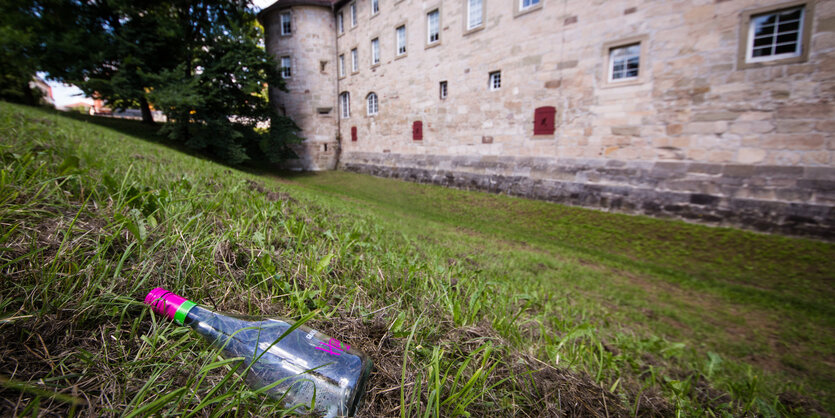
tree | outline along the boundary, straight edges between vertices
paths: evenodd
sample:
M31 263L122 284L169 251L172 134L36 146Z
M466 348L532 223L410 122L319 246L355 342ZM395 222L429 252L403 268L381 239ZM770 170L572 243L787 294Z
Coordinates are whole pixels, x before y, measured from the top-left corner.
M46 29L43 35L45 48L41 62L42 67L54 78L77 85L89 96L96 96L106 99L111 106L118 108L140 107L144 123L153 124L147 93L153 88L151 81L154 74L176 67L182 60L182 49L179 44L177 21L170 16L171 3L148 0L69 1L35 0L34 4L39 4L41 26Z
M14 40L0 43L11 48L3 56L19 54L14 45L31 46L31 64L26 69L38 67L53 79L78 85L86 94L100 96L117 108L140 106L145 122L152 123L150 103L164 111L172 123L163 127L163 133L173 140L181 141L192 148L209 152L230 163L237 164L253 158L275 162L294 155L288 145L302 140L296 134L298 128L287 118L276 114L268 101L266 86L284 88L275 63L260 44L262 31L246 1L214 0L1 0L3 7L16 13L20 22L27 22L26 31L15 21L0 28L11 27ZM3 68L0 76L12 72Z
M0 99L31 105L37 104L37 93L30 87L30 83L36 74L40 49L37 36L36 20L32 19L30 14L22 5L10 0L0 0Z
M273 58L259 44L262 34L253 12L232 1L193 1L177 9L185 60L173 70L162 71L157 78L151 98L175 122L164 129L170 138L182 140L189 147L208 151L226 161L235 164L254 158L277 162L295 155L287 145L302 141L296 134L298 127L288 118L278 115L268 101L267 84L284 88ZM268 125L270 129L259 129L258 125Z

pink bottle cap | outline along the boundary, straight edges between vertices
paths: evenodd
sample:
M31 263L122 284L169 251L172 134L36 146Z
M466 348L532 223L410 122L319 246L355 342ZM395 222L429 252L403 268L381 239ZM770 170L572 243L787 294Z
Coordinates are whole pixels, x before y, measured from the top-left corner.
M173 320L177 319L175 316L180 308L188 300L178 295L159 287L150 291L145 298L144 303L151 306L154 311L158 313L166 316Z

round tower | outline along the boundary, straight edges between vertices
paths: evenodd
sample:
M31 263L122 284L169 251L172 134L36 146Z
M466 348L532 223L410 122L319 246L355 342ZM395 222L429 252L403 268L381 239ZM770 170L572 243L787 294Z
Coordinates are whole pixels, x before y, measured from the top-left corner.
M334 17L330 0L280 0L261 12L258 17L265 29L265 44L267 52L273 55L284 76L287 92L270 86L270 100L280 113L289 117L302 129L299 135L306 139L292 149L299 155L299 160L291 160L286 163L287 168L299 170L335 170L339 153L337 103L336 50L336 38Z

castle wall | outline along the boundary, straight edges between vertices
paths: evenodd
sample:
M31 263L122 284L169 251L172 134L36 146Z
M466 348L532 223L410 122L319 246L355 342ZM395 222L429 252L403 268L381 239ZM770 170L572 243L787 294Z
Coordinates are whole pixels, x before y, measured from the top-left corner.
M291 76L285 79L287 92L271 87L271 99L278 104L280 112L291 117L301 129L300 135L306 140L293 148L301 159L288 161L286 169L321 170L335 169L339 152L338 131L338 118L336 110L336 78L334 59L336 55L336 46L333 13L330 7L311 5L294 5L287 7L272 9L261 19L265 23L267 51L274 55L279 66L281 57L289 57L291 61ZM281 35L279 14L290 12L292 28L290 35Z
M379 0L380 12L371 16L371 0L356 0L357 26L352 26L349 1L338 1L335 12L343 15L344 33L338 34L332 76L337 79L333 108L339 114L338 93L350 93L351 116L340 119L341 154L338 161L342 169L464 188L472 188L600 208L751 227L762 230L835 237L835 1L731 0L544 0L523 13L515 1L484 0L484 25L471 31L466 28L467 0ZM809 17L802 32L805 49L800 58L747 64L745 47L751 15L784 7L802 6ZM640 42L640 76L630 81L610 81L609 53L611 48ZM534 135L535 108L556 108L554 133ZM427 44L427 12L438 9L440 14L440 42ZM397 56L395 29L406 25L406 54ZM378 96L379 114L367 116L366 96L373 91ZM379 38L381 63L371 64L371 41ZM501 71L501 88L488 89L490 72ZM351 71L351 49L358 49L358 72ZM413 140L413 123L422 122L422 140ZM336 64L340 55L345 57L346 74L340 78ZM447 81L448 97L439 97L439 82Z
M740 59L744 11L780 1L667 1L601 0L580 2L543 0L539 9L515 16L513 2L485 0L486 18L483 30L465 31L466 1L382 1L379 15L370 18L370 0L358 0L358 25L351 29L348 4L344 4L345 33L338 37L338 56L358 48L360 69L339 80L339 91L351 92L352 116L341 123L341 138L350 138L352 126L357 127L357 142L344 140L340 164L344 169L461 187L482 189L581 205L749 226L759 229L833 236L835 226L835 135L835 1L805 2L812 10L809 55L803 63L746 66ZM641 77L638 81L620 84L607 81L608 46L641 41ZM543 106L557 108L554 135L533 135L534 109ZM426 47L426 13L441 8L441 45ZM405 23L407 28L407 54L395 56L395 28ZM375 36L380 38L382 65L370 67L370 42ZM379 96L379 115L366 116L364 98L371 91ZM488 73L501 70L502 86L497 92L488 90ZM412 140L412 122L422 121L423 140ZM439 81L448 82L448 98L439 98Z

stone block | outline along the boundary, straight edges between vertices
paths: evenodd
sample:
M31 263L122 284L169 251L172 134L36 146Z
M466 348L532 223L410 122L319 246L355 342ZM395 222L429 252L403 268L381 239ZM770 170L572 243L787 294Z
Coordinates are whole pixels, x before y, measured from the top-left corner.
M756 164L761 162L765 160L767 153L766 151L758 148L740 148L737 153L737 162L744 164Z
M776 125L776 133L805 133L812 132L815 128L815 123L811 122L795 120L779 120Z
M835 133L835 120L827 120L823 121L820 121L815 125L815 129L820 132L827 133Z
M630 136L638 136L640 133L640 127L636 126L618 126L610 128L613 135Z
M735 120L739 118L742 112L728 111L714 111L712 112L708 112L698 113L693 116L692 121L697 122L729 121Z
M781 119L824 119L832 116L833 109L832 105L825 103L811 103L809 104L796 104L779 106L776 111L776 118Z
M763 166L755 166L754 174L758 176L782 178L801 178L804 173L804 168L797 166L784 166L767 165Z
M570 60L566 61L560 62L557 65L557 69L560 70L568 69L577 67L577 66L579 62L578 60Z
M691 173L702 174L716 175L722 173L723 166L716 164L694 163L690 163L688 166L687 171Z
M680 124L671 124L666 126L666 131L667 135L677 135L682 133L683 131L683 126Z
M824 136L820 134L772 134L764 136L761 143L764 148L798 150L809 150L822 149L826 144Z
M750 177L754 174L755 170L755 166L751 165L737 164L729 164L724 166L723 171L723 175L733 177Z
M824 180L835 181L835 167L810 167L809 166L802 168L804 169L803 178L811 180Z
M718 121L714 122L695 122L684 125L683 133L688 134L721 134L727 131L728 127L728 123L724 121Z
M744 121L746 122L735 122L731 124L730 131L731 133L743 135L750 134L763 134L773 132L775 128L771 122L767 121L762 121L750 122Z

